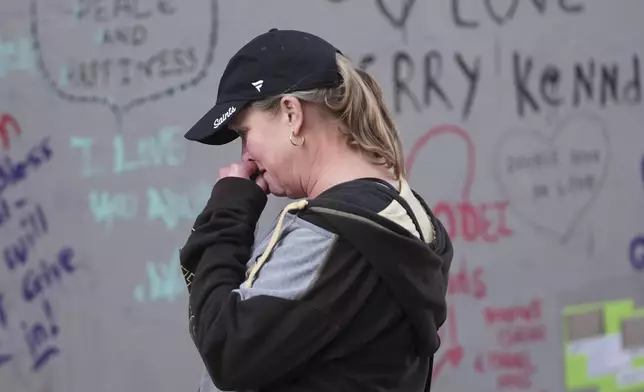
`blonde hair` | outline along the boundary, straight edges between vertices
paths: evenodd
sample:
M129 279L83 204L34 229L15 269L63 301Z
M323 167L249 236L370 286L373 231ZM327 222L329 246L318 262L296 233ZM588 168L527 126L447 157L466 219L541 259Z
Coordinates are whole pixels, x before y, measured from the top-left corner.
M374 164L382 165L392 170L396 180L405 176L405 168L403 150L399 135L392 117L383 100L382 90L374 78L365 71L354 68L349 59L338 53L336 59L342 81L341 85L335 88L324 88L305 91L297 91L283 94L260 101L254 102L252 106L264 110L279 111L281 97L288 95L293 96L303 101L321 105L345 125L339 129L347 139L349 146L358 150Z

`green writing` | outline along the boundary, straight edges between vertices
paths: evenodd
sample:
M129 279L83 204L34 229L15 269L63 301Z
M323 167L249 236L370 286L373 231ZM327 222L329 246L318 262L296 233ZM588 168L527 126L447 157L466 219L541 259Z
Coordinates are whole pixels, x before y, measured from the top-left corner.
M185 281L180 271L179 262L179 251L177 248L173 253L170 259L167 263L162 263L146 262L146 282L136 286L134 290L134 297L136 301L141 303L150 302L166 301L171 302L179 298L187 292Z
M178 137L181 133L181 128L174 126L167 126L158 131L156 135L138 138L134 140L126 140L122 134L113 137L110 152L111 174L121 174L154 167L167 166L175 167L184 163L186 159L185 143L180 143ZM93 137L70 137L70 148L80 150L81 158L81 175L85 178L93 177L104 173L104 168L95 162L95 152L97 148L97 144Z
M0 79L4 78L9 72L16 71L34 71L34 55L30 39L24 37L13 40L4 40L0 37Z
M168 230L174 229L184 221L192 222L202 210L210 195L212 185L206 182L201 182L185 192L178 192L167 187L159 188L151 187L146 190L144 198L145 203L140 203L137 193L119 193L111 194L107 191L100 191L94 190L89 193L89 208L96 223L104 225L106 230L111 231L116 221L134 219L142 209L138 208L144 206L147 219L152 222L158 222Z
M111 194L105 191L91 191L89 194L89 207L96 223L103 224L107 230L111 230L116 220L121 219L132 219L137 215L138 209L138 200L136 195L128 194Z

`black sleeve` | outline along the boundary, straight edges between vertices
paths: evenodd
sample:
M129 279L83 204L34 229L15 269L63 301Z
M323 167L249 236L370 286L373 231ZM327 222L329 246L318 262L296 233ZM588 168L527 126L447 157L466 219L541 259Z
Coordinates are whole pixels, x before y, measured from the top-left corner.
M217 183L207 207L197 220L197 224L181 253L181 264L187 271L193 270L190 287L191 334L213 382L221 390L258 389L292 376L316 353L334 339L357 310L360 297L366 297L375 284L365 277L367 262L353 259L360 257L354 252L344 251L338 246L327 247L322 241L329 238L313 235L304 228L289 232L282 237L263 270L280 266L280 279L287 281L303 271L297 269L302 260L319 261L317 279L304 295L294 299L282 294L293 287L266 293L259 287L239 289L245 279L246 263L250 256L256 222L267 199L254 183L239 179L226 179Z

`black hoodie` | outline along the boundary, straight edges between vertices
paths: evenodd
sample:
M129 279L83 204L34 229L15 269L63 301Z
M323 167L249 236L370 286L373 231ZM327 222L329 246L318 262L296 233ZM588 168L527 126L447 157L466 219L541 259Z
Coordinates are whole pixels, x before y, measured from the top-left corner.
M189 304L190 332L206 367L200 392L221 390L271 392L337 392L382 391L421 392L429 389L433 356L439 346L438 329L445 321L447 281L453 250L446 231L421 198L402 181L400 191L380 179L360 179L335 186L314 199L295 202L285 208L272 231L264 240L255 242L254 230L268 199L252 181L238 178L224 178L216 184L206 207L197 219L193 231L181 252L181 264L190 294Z

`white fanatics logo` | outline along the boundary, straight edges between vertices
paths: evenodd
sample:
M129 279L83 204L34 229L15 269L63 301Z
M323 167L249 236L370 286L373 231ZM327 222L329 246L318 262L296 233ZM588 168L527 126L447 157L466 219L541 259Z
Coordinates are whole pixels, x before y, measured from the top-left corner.
M216 129L232 115L236 111L236 107L232 106L227 111L214 121L213 125L213 129Z

